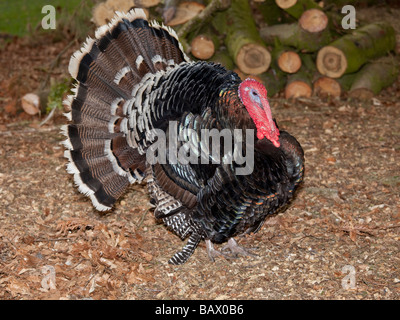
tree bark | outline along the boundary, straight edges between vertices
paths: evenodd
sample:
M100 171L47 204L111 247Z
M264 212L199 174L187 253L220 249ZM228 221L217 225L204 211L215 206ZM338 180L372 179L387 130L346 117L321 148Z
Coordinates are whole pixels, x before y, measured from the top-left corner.
M180 27L177 34L186 52L190 52L190 47L186 40L187 35L197 28L201 28L213 15L216 11L225 10L230 6L231 0L211 0L205 9L193 18Z
M293 22L296 20L288 14L282 12L282 10L278 7L274 1L269 0L264 2L255 4L255 13L260 15L260 23L257 24L261 27L263 27L268 24L269 26L283 23Z
M386 56L369 63L364 66L361 69L356 75L348 95L351 97L362 99L369 99L380 92L384 88L389 86L397 79L399 72L399 65L395 58L391 56Z
M336 79L339 84L340 84L342 91L349 91L356 77L357 73L358 72L354 72L356 73L346 74L341 77Z
M286 83L287 77L285 73L281 71L275 63L272 63L268 71L258 75L248 75L240 71L240 69L236 69L234 70L239 76L242 80L249 78L254 79L261 83L263 83L267 91L268 99L274 96L284 89Z
M230 55L236 64L243 73L256 75L266 71L270 65L271 59L271 55L260 37L250 10L248 0L235 0L227 11L218 14L213 22L215 28L222 33L227 33L224 41Z
M211 61L217 63L221 64L223 66L227 69L229 70L233 70L234 68L234 63L232 59L226 51L227 50L220 50L212 57Z
M318 53L317 60L317 68L321 74L334 78L338 78L345 74L355 72L364 64L371 59L384 55L395 48L396 42L394 29L390 24L383 22L370 24L356 30L352 33L344 36L333 42L328 46L323 47Z
M318 72L314 61L316 56L313 54L302 54L301 57L304 68L308 71L308 78L310 78L312 82L313 88L313 94L323 97L329 96L336 97L340 97L342 92L340 84L336 80L322 75Z
M314 52L331 42L331 36L328 28L327 28L321 32L316 32L314 33L308 32L300 27L298 23L291 24L283 24L271 26L267 26L260 29L260 37L268 44L273 46L277 40L282 46L291 46L296 48L304 52Z
M311 0L275 0L277 6L284 10L292 16L297 19L299 19L305 10L312 9L321 9L317 3L315 1Z
M300 69L297 73L289 75L287 78L287 82L285 88L285 98L287 99L301 97L310 97L312 94L312 80L316 72L316 68L311 54L303 54L301 57L302 61L302 65Z
M258 74L259 81L263 83L267 90L267 94L269 98L273 97L274 96L284 89L287 79L287 78L286 74L281 71L278 67L273 64L272 64L269 70L259 75Z

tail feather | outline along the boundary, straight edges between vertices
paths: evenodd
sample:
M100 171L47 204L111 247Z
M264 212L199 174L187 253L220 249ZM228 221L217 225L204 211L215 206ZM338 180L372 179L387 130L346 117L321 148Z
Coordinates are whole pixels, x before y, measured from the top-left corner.
M147 79L146 75L168 70L189 59L183 51L174 31L168 27L162 26L154 22L149 24L143 10L132 10L128 13L116 12L116 17L107 25L101 27L96 31L94 39L88 38L81 49L74 53L69 64L69 72L78 82L73 91L74 95L68 96L66 103L71 106L71 113L66 115L72 123L63 128L63 133L67 136L65 156L69 161L67 169L73 175L79 191L90 197L97 210L109 210L130 184L143 179L145 170L145 155L126 135L129 118L128 112L132 105L142 108L141 101L134 96L140 91L141 83Z

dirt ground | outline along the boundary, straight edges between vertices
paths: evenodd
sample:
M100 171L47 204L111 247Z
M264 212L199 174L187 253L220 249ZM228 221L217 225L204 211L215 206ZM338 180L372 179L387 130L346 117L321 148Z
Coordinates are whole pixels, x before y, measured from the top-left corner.
M203 243L184 266L170 266L166 261L185 244L153 219L145 185L133 185L111 213L100 214L94 210L89 200L77 192L70 174L66 174L60 127L65 121L60 112L44 126L39 126L41 119L18 113L18 97L37 88L45 76L43 66L47 66L67 44L62 42L50 45L45 42L33 45L17 39L1 50L0 61L0 160L0 299L291 299L400 299L400 80L371 101L359 102L346 100L332 101L315 98L290 102L278 98L271 101L273 112L280 126L296 136L305 150L306 172L304 183L292 204L285 212L267 222L259 233L238 240L241 245L254 249L259 258L240 257L234 260L219 259L213 264L207 257ZM58 67L52 69L52 77L65 73L70 53L79 48L77 43L61 59ZM396 21L400 11L392 10L389 14ZM386 12L376 14L385 17Z

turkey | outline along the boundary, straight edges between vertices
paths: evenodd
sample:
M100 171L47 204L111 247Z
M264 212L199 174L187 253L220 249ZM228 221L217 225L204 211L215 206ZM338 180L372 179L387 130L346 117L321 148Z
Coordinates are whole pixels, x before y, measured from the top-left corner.
M77 83L65 102L71 106L71 112L66 115L71 122L62 128L67 140L63 142L66 148L65 157L69 159L67 171L72 174L79 191L89 197L97 211L109 210L130 185L137 182L147 182L151 203L155 206L154 215L183 240L188 239L186 245L170 259L169 263L177 265L186 262L201 241L205 241L208 255L212 261L219 256L233 256L252 253L238 245L233 237L257 232L267 218L288 204L303 178L304 153L296 138L279 128L272 116L265 87L253 79L241 81L237 74L213 63L191 61L185 54L174 31L156 22L148 22L142 9L134 9L127 13L118 12L110 23L97 29L94 39L88 38L81 49L70 58L69 71ZM211 133L221 133L219 148L210 152ZM231 254L214 248L214 244L225 243Z

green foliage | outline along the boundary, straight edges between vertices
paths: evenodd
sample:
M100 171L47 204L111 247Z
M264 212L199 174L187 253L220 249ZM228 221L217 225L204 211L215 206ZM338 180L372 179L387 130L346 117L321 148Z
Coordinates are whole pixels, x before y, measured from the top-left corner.
M68 91L71 86L71 79L69 78L65 78L59 82L53 83L51 86L47 101L46 113L50 112L51 110L56 108L61 109L63 108L62 104L63 100L63 97L64 93Z
M68 8L62 8L59 14L58 14L56 31L59 33L55 34L63 39L64 37L75 38L81 41L85 40L89 33L94 29L94 25L91 21L92 17L92 12L93 6L99 1L93 0L84 0L86 1L81 1L74 7L72 12L69 11Z
M58 36L62 34L63 38L69 34L81 38L87 34L90 26L91 10L97 0L33 0L20 0L4 1L0 1L0 33L21 36L33 35L37 32L50 34ZM41 21L45 15L42 11L42 7L46 5L53 5L56 10L56 30L49 29L45 30L41 28Z

